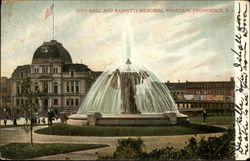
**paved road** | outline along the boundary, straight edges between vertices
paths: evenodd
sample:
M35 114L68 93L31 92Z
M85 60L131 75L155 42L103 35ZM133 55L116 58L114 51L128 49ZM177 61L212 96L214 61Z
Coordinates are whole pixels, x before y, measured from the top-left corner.
M128 138L126 137L92 137L70 136L63 136L43 135L34 133L34 142L41 143L72 143L105 144L109 145L109 147L103 148L80 151L63 154L54 155L41 157L37 158L31 158L34 160L63 160L67 159L74 160L96 160L98 155L102 155L111 154L114 150L116 146L117 140L121 138ZM153 149L163 147L169 145L180 148L184 146L187 139L195 135L181 135L179 136L149 136L141 137L144 141L147 151L151 151ZM0 140L1 146L9 143L18 142L29 142L30 135L25 133L20 127L14 127L12 128L4 128L0 129L1 135ZM212 134L201 134L197 135L198 138L211 136L217 136L222 133L214 133ZM45 126L35 127L35 129L47 127Z

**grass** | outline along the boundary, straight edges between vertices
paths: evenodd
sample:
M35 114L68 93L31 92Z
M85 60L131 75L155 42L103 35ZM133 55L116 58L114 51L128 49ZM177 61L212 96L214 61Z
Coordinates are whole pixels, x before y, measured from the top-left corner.
M207 118L207 122L204 124L213 125L233 125L233 124L235 120L234 116L208 116ZM193 117L191 115L188 119L190 120L190 123L198 124L202 124L203 122L203 117L201 116L197 116Z
M168 136L175 135L196 134L211 133L224 131L224 129L222 128L212 126L195 124L190 124L171 126L157 126L149 127L124 126L75 126L64 124L60 123L62 124L56 124L52 126L45 128L37 130L34 132L41 134L55 135L72 136Z
M92 149L96 148L105 147L108 145L94 144L72 144L52 143L34 143L33 147L30 143L12 143L2 146L1 149L2 157L10 159L25 159L38 157L50 155L65 153L82 150Z

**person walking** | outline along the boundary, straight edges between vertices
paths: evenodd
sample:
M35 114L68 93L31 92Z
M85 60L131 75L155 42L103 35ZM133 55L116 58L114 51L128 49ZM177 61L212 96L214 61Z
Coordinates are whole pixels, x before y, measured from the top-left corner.
M25 117L25 123L28 124L28 119L29 118Z
M43 116L42 121L42 123L45 124L46 122L45 123L45 118Z
M207 113L205 109L203 112L203 121L204 123L207 122Z
M8 119L4 118L4 123L5 127L7 124L7 120Z
M13 121L13 125L17 125L17 120L14 116Z
M52 110L49 110L48 113L48 125L52 125L52 119L53 121L54 114Z

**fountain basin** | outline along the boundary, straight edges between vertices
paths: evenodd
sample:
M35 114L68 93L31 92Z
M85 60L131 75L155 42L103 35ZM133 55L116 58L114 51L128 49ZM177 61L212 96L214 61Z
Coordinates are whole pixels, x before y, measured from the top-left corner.
M68 121L67 119L67 123L71 125L86 126L92 125L93 126L153 126L172 125L183 124L188 123L187 115L182 114L178 112L170 112L155 114L102 114L98 112L91 112L87 114L76 114L70 115Z

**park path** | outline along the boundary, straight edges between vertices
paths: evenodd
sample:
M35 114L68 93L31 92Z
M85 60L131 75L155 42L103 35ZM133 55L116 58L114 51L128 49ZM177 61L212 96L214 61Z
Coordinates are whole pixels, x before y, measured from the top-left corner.
M93 160L97 159L98 155L104 155L111 154L115 149L118 139L123 138L129 138L127 137L97 137L75 136L65 136L45 135L34 133L34 142L39 143L71 143L94 144L105 144L109 145L109 147L94 149L79 151L62 154L53 155L40 157L36 158L32 158L32 160ZM152 149L159 148L169 145L179 148L183 147L190 137L195 136L199 139L199 138L203 137L216 136L221 135L221 133L211 133L209 134L186 135L168 136L145 136L141 137L144 141L147 151L151 151ZM25 133L20 127L14 127L10 128L0 128L1 135L0 140L1 145L18 142L30 142L30 135ZM46 127L47 126L40 126L35 128L35 130Z

